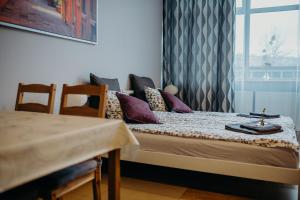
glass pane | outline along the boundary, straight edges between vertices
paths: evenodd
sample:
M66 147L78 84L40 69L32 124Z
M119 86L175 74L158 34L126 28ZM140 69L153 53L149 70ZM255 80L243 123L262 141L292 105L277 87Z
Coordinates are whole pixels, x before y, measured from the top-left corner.
M244 112L246 113L250 111L261 112L262 108L267 108L267 113L274 113L291 116L296 124L297 129L300 130L299 105L299 99L295 98L299 95L300 82L299 84L300 76L299 54L300 52L299 11L285 11L277 12L273 12L252 14L250 16L250 22L249 34L249 66L244 66L243 59L243 44L239 40L239 30L236 31L237 37L236 48L235 71L238 76L238 80L236 80L235 94L236 112ZM299 0L251 0L252 4L252 8L274 7L279 6L290 5L299 3ZM237 29L244 25L240 25L239 20L237 17Z
M237 8L242 7L242 4L243 0L236 0L236 6Z
M292 5L299 4L299 0L251 0L251 8L255 8L270 7L283 6L288 5Z
M244 41L244 15L237 15L236 18L236 29L235 48L235 71L235 77L238 81L239 80L243 78L243 72L244 64L243 59Z
M289 76L290 72L296 70L298 62L297 47L298 49L298 21L299 11L287 11L283 12L278 12L254 14L251 15L250 36L250 50L249 63L250 67L260 68L259 70L263 69L265 73L268 72L268 75L262 77L269 80L275 78L278 79L278 74L282 74L279 76L283 79L290 79L295 77L293 76ZM277 75L274 77L272 76L275 69ZM252 71L258 69L252 69Z

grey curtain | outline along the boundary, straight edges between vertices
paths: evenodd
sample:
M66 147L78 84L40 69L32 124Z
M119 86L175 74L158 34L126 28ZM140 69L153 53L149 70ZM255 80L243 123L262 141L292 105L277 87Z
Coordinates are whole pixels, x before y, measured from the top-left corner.
M164 0L163 5L163 66L162 70L163 76L163 87L171 83L177 86L179 90L178 96L194 110L229 112L234 112L234 76L233 72L234 50L235 8L235 0Z

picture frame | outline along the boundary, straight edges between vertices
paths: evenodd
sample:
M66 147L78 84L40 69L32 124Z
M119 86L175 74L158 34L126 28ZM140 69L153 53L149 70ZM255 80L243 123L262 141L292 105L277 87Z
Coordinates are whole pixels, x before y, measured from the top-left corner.
M98 44L98 0L31 0L27 1L19 0L0 0L0 25L23 30L56 37L92 44Z

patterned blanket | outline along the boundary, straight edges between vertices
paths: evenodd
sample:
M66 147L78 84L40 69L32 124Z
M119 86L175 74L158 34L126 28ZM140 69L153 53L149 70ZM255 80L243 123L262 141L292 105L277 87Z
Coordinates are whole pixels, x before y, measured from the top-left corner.
M162 124L128 124L129 128L133 131L154 134L168 135L173 136L205 139L218 140L243 143L266 147L281 147L291 149L298 152L299 146L294 128L294 123L290 117L281 116L280 118L270 119L266 119L266 122L268 122L281 125L284 131L279 133L264 135L253 135L241 133L225 130L225 125L235 123L244 123L253 121L257 121L257 119L253 119L236 116L236 113L201 112L196 110L194 113L185 114L166 112L154 112Z

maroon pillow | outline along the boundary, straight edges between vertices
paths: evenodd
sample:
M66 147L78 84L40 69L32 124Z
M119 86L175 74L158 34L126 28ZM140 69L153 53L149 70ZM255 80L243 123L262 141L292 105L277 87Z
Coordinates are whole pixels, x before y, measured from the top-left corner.
M190 108L180 100L180 99L173 95L167 92L161 91L160 92L170 112L171 111L172 111L180 113L189 113L193 112L191 108Z
M126 122L131 123L152 123L156 124L160 123L156 116L154 114L150 109L148 103L144 102L144 101L137 98L119 93L115 93L120 103L123 113Z

